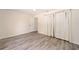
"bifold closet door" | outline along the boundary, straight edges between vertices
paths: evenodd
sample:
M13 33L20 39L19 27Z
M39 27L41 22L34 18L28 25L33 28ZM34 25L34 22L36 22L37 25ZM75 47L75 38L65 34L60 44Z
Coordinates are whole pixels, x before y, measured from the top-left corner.
M44 15L38 15L38 32L43 34L47 35L47 24L48 20L46 16Z
M46 22L47 26L46 24L47 28L47 35L50 36L54 37L54 15L52 14L48 14L44 16L44 19L47 20L47 24Z
M46 35L48 35L48 16L47 15L43 15L43 21L42 19L43 23L43 33Z
M64 38L66 38L66 31L67 33L66 29L67 31L68 20L66 19L66 15L64 11L63 12L59 12L55 14L55 18L54 22L55 20L54 27L54 32L55 30L54 34L55 32L55 37L60 39L69 40Z
M52 26L51 22L52 18L51 20L51 15L50 14L46 14L45 16L44 14L44 21L45 23L44 27L46 28L44 28L46 31L45 30L46 34L46 35L51 36L52 36Z
M44 14L46 15L39 15L38 18L38 32L49 36L51 35L51 31L50 33L51 29L51 19L49 14Z

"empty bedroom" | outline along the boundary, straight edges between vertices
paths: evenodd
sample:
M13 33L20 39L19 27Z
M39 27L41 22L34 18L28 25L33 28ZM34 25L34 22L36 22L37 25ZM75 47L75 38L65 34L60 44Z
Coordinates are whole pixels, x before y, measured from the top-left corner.
M79 25L78 27L79 23L79 9L0 9L0 50L79 50Z

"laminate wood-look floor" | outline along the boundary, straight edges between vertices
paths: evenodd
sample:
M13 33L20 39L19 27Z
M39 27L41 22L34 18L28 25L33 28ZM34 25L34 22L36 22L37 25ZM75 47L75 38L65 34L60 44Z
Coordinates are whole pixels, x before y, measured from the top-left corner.
M40 34L36 32L33 32L29 33L17 36L4 39L1 39L0 42L0 50L78 50L79 49L79 45L78 45L71 43L70 43L66 41L54 38L41 34Z

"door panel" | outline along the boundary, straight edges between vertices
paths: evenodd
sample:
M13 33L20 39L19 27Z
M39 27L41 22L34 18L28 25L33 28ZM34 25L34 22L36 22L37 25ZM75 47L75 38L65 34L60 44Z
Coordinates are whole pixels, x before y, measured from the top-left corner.
M38 32L43 34L47 35L47 21L48 23L47 18L45 15L39 15L38 18Z
M47 15L40 15L38 18L38 32L46 35L51 36L51 32L50 32L52 28L50 27L52 27L51 24L51 19L49 14L45 14Z
M44 28L47 32L45 33L49 36L53 36L53 15L47 14L48 15L44 15L44 18L45 22L44 20L45 24L44 26L46 26L46 28Z
M65 12L58 12L60 13L56 13L55 16L55 27L54 25L55 29L55 37L58 38L66 40L65 37L67 26L68 22L66 21Z
M44 15L43 22L43 33L47 35L48 33L48 19L46 15Z

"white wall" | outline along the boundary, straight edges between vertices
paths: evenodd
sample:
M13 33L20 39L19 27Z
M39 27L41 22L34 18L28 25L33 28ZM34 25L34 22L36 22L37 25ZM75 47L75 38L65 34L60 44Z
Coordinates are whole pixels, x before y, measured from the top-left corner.
M37 32L38 30L38 18L34 16L33 20L34 18L34 28Z
M0 39L9 37L14 36L21 34L22 34L34 31L34 24L33 19L33 15L20 12L15 11L1 10L0 11Z
M79 44L79 10L77 9L70 11L72 12L71 19L71 42L76 43L74 44Z

